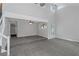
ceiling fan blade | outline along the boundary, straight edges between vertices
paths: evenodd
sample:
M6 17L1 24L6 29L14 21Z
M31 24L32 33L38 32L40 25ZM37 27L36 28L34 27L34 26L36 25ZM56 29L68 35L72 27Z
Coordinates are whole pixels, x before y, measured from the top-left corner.
M35 3L33 4L37 4L39 3Z
M65 7L65 5L60 5L62 6L58 6L57 10L59 10Z
M42 7L45 6L45 3L40 3L41 8Z

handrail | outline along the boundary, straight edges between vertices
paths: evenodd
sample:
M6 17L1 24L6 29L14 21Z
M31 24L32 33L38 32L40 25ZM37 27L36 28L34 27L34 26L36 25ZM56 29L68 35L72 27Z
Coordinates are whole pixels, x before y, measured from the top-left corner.
M0 20L0 26L2 24L2 20Z
M5 37L3 38L8 39L10 37L5 35L4 35L0 33L0 36Z
M10 42L9 39L10 41L10 36L6 36L4 33L6 23L5 25L5 17L1 17L1 22L0 23L1 29L2 29L0 33L1 39L2 41L3 36L6 40L7 39L7 54L9 57L10 53L10 44L9 46ZM6 50L2 48L1 49L1 53L2 53L6 52Z

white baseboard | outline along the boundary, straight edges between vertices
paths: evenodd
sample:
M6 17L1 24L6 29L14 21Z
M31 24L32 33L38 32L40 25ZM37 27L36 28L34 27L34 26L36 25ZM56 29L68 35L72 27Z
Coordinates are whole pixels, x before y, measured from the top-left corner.
M70 41L79 42L78 40L76 40L64 37L57 37L55 38L60 38L61 39Z
M51 37L53 36L47 38L49 39L56 38L55 36Z

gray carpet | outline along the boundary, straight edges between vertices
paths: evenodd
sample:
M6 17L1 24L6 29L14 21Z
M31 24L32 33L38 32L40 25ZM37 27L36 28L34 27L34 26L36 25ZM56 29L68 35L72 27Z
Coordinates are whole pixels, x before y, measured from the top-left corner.
M31 43L33 42L42 40L47 39L47 38L40 36L35 35L33 36L22 37L16 38L17 37L12 37L10 42L10 46L13 47L20 45L24 44L22 45L26 44Z
M7 56L7 52L3 53L0 53L0 56Z
M45 40L47 39L39 36L33 36L31 37L17 38L11 38L11 56L79 56L79 43L73 42L68 41L56 38L55 39Z

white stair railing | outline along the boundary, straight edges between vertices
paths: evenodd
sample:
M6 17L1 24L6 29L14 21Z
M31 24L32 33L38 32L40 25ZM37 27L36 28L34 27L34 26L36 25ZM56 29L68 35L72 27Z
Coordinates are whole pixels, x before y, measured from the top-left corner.
M2 48L3 45L2 44L2 42L1 44L2 46L1 45L1 53L7 52L7 54L8 55L10 55L9 48L10 50L9 46L10 48L9 43L10 36L8 36L4 35L5 25L5 18L3 17L2 16L0 20L1 20L0 24L1 22L0 27L1 27L0 30L1 30L0 33L0 38L1 42L4 40L2 40L3 38L7 39L7 51L6 50Z

